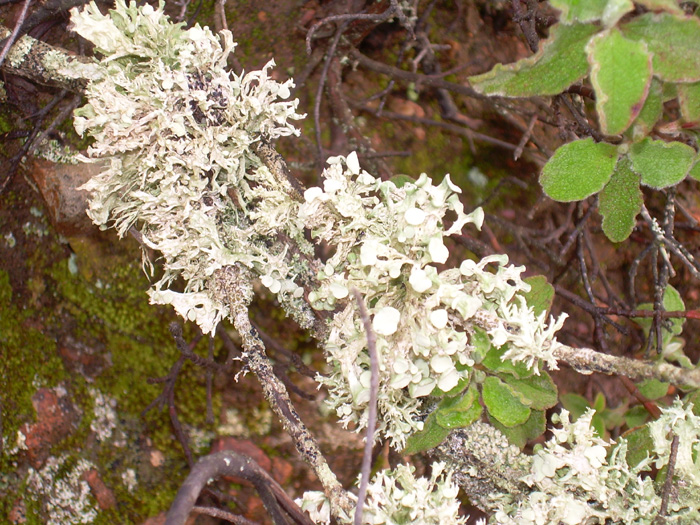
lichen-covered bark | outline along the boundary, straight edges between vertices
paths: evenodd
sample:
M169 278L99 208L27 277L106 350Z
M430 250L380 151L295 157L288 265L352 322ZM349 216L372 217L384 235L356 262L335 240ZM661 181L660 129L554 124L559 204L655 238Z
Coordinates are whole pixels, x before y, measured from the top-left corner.
M89 80L97 75L96 61L89 57L72 55L67 51L50 45L26 35L18 39L11 48L0 68L5 72L23 77L41 84L67 89L74 92L82 91ZM0 26L0 39L4 39L10 36L11 31L5 27Z

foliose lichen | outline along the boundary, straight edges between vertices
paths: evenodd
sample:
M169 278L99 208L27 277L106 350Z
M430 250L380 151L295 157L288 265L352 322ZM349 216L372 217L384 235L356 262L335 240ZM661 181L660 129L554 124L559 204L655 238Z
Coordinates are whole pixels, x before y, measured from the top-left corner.
M432 464L432 473L430 478L414 477L414 467L407 465L399 465L396 469L380 471L368 485L366 502L363 508L361 523L376 525L392 523L398 525L418 523L429 525L463 525L467 520L459 515L458 487L451 478L451 472L444 463L437 462ZM297 502L302 509L307 511L314 522L321 524L330 524L330 503L322 492L308 491ZM353 516L345 515L339 519L340 523L349 524L353 523Z

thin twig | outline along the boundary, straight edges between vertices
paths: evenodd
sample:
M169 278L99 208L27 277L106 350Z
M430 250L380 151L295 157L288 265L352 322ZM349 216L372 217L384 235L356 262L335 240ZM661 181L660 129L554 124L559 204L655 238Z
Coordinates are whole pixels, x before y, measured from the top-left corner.
M566 363L580 373L585 374L596 372L608 375L622 375L636 381L647 379L655 379L690 388L700 388L700 368L684 369L665 362L651 361L644 361L617 356L607 355L589 348L575 348L564 345L557 345L554 354L557 359Z
M674 434L672 440L669 458L667 466L666 478L664 484L662 494L662 502L655 523L660 525L666 523L665 517L667 513L670 496L673 485L673 480L677 455L678 454L679 438L677 434Z
M229 450L211 454L200 459L193 467L190 473L180 488L166 517L165 525L184 525L198 498L201 491L211 480L224 476L231 476L248 481L256 488L265 507L275 525L287 525L285 512L293 518L299 525L313 525L313 523L285 492L283 488L264 470L250 457Z
M514 160L518 160L522 154L525 146L531 137L534 126L538 119L538 115L534 114L531 117L526 131L523 135L513 155Z
M419 124L428 125L438 127L463 136L510 150L515 150L518 146L483 134L464 127L427 118L405 115L389 111L382 111L380 115L373 108L357 103L351 101L350 104L359 109L380 118L385 118L398 120L402 120Z
M361 471L361 478L356 509L354 517L354 525L360 525L362 521L362 513L370 477L372 461L372 454L377 417L377 401L379 385L379 363L376 348L376 339L364 301L358 289L352 289L353 294L357 302L360 315L367 337L367 343L370 360L371 377L370 382L370 395L367 426Z
M539 36L537 35L535 23L535 14L529 10L525 13L524 13L520 4L520 0L512 0L512 4L514 13L513 19L520 27L532 52L538 52ZM531 4L528 4L528 8L530 8Z
M320 108L323 92L326 82L327 75L338 44L343 33L350 22L345 20L337 30L329 48L326 54L325 62L319 80L314 105L313 111L315 131L315 136L318 153L318 159L321 164L324 160L324 153L321 138Z
M32 1L33 0L25 0L22 10L10 36L8 37L6 42L0 54L0 67L5 59L9 51L14 44L19 35L26 17L28 9Z
M286 432L292 439L300 455L313 469L322 484L331 503L331 509L334 515L340 515L340 508L348 513L353 506L348 495L329 466L315 439L305 426L290 400L286 388L276 375L265 353L264 343L250 321L248 307L253 296L252 277L248 269L238 265L218 269L214 274L215 284L215 293L221 301L228 305L233 323L241 338L244 351L242 359L257 378L262 387L266 399L281 422Z
M395 8L392 4L392 7L388 9L383 13L379 14L366 14L360 13L335 15L329 16L315 23L308 31L306 37L306 48L307 54L311 55L311 41L315 33L321 26L334 21L343 21L346 26L351 22L358 20L366 20L380 22L387 20L395 13Z
M193 512L206 515L225 520L236 525L258 525L258 523L214 507L193 506L192 511Z

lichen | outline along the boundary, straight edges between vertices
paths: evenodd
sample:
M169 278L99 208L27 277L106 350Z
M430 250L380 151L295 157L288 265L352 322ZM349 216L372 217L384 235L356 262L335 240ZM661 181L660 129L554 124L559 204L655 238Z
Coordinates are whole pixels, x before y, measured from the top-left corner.
M30 493L41 499L43 523L47 525L60 525L89 524L93 523L98 513L96 503L91 494L89 485L82 477L85 472L96 467L91 463L82 459L76 460L72 466L66 465L68 456L52 457L48 458L44 466L39 470L29 469L27 481Z
M461 525L466 523L466 518L459 516L459 503L457 499L458 488L452 479L452 473L444 463L435 462L431 467L431 478L414 477L415 468L408 465L399 465L396 469L380 471L369 484L367 490L367 499L363 509L361 523L371 525L389 524L404 525L416 523L428 525ZM308 491L297 502L310 516L315 523L330 524L330 508L328 500L322 492ZM353 516L344 515L338 519L338 523L349 524L353 523Z

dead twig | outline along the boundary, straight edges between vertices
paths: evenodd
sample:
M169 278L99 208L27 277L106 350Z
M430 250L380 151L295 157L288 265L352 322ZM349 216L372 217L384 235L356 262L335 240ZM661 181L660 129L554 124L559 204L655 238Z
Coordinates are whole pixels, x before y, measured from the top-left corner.
M668 511L668 505L673 485L673 480L675 469L675 465L678 453L679 439L678 435L674 434L673 436L669 458L667 466L666 478L663 487L662 496L662 500L658 514L655 523L661 525L667 522L665 518Z
M32 0L25 0L20 14L11 34L7 38L0 54L0 67L4 61L5 58L19 36L26 18L27 12Z
M311 521L285 492L281 486L250 457L231 451L222 451L201 458L193 468L178 492L166 518L165 525L184 525L201 491L211 480L226 476L234 477L248 481L256 488L265 507L275 525L289 525L284 513L291 517L295 523L302 525L314 525Z
M362 513L370 477L372 462L372 454L377 417L377 401L379 385L379 363L376 348L376 339L364 301L358 289L353 289L353 294L357 303L361 319L366 333L368 350L370 358L371 377L370 382L370 395L367 426L361 471L360 485L357 504L354 517L354 525L360 525L362 521Z
M214 272L215 286L215 293L221 301L229 306L231 319L242 340L244 352L242 358L249 370L255 374L262 387L266 400L281 422L286 432L292 439L300 455L312 468L320 480L331 503L331 510L337 516L341 508L349 512L353 505L349 497L330 468L315 439L303 423L290 400L285 386L275 374L273 368L266 355L264 345L257 331L251 324L248 308L253 296L252 277L247 269L237 265L223 268Z

